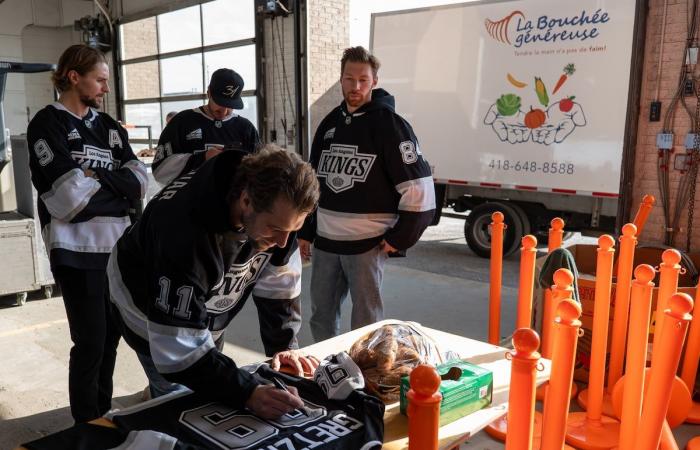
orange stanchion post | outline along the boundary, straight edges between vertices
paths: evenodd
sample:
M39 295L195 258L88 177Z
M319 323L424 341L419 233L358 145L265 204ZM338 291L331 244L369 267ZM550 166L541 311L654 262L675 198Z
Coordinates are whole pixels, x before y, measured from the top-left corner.
M541 352L544 357L550 359L551 355L552 340L551 335L552 323L556 306L553 302L551 290L545 287L543 294L542 336ZM555 249L561 247L563 239L563 230L565 223L561 218L555 218L551 220L548 239L548 252L550 253Z
M615 384L622 375L623 371L623 364L628 323L630 292L632 282L633 264L636 241L636 228L634 224L629 223L623 226L617 267L616 292L614 306L614 314L607 389L609 395L611 394Z
M556 309L561 300L573 297L573 284L574 278L572 273L567 269L557 269L553 276L554 285L546 292L550 292L549 303L545 303L543 319L543 331L545 325L546 317L549 317L549 334L553 329L553 321L556 314ZM541 402L545 399L549 381L537 387L536 395L536 399ZM548 342L548 348L543 347L542 354L546 359L552 359L553 353L553 339ZM573 381L571 384L570 396L573 398L578 392L578 386ZM547 296L544 301L548 301ZM548 308L550 312L547 314Z
M564 446L566 426L575 360L576 347L581 323L579 319L581 314L581 306L569 298L558 303L556 314L553 339L554 343L554 357L552 361L550 380L544 408L541 450L562 450Z
M662 425L662 430L659 445L659 450L680 450L674 436L671 428L667 420L665 420Z
M645 195L635 216L633 222L637 229L636 232L636 236L640 235L651 211L656 199L651 195Z
M567 269L558 269L553 276L554 285L547 291L550 292L549 304L545 304L543 308L543 330L552 330L557 307L560 301L569 298L573 298L573 288L572 286L574 278L572 272ZM548 342L549 346L545 347L543 343L542 352L542 356L550 360L553 354L552 348L553 344L553 340ZM544 299L546 303L547 298Z
M427 365L420 365L411 371L409 378L410 389L407 394L409 402L407 410L408 420L408 450L438 450L439 413L442 396L438 391L440 386L441 378L434 367Z
M677 292L678 284L678 279L681 267L680 265L681 257L680 253L674 249L667 249L662 254L662 262L659 267L659 287L657 299L657 304L654 322L654 328L652 346L652 366L657 356L656 346L657 338L661 333L663 326L663 322L664 312L667 308L667 304L670 297Z
M598 249L595 288L594 310L589 383L587 391L587 411L583 413L578 412L570 413L567 428L567 443L578 448L589 449L608 449L617 445L619 437L619 422L602 414L606 354L612 274L612 266L614 254L614 239L608 235L603 235L598 240Z
M700 356L700 314L694 312L688 336L682 368L681 377L684 382L690 391L693 392L695 384ZM700 403L693 402L691 409L685 421L696 424L700 423ZM700 283L696 288L695 305L700 301Z
M505 446L506 450L532 450L533 446L536 369L540 356L537 350L540 344L538 334L528 327L516 329L512 341L515 351L509 354L512 359L508 410L507 417L508 428Z
M646 265L640 265L634 270L635 278L631 288L631 305L629 319L629 333L627 345L627 357L625 375L625 384L622 405L619 445L619 450L632 450L641 414L643 392L644 388L644 376L648 343L648 323L651 311L653 280L655 273L653 267Z
M531 235L525 235L522 239L518 301L516 323L516 329L523 328L530 328L531 324L532 306L534 286L536 252L537 239Z
M669 308L665 310L663 319L665 323L661 328L661 334L656 337L655 341L658 345L656 355L652 362L647 393L644 398L641 417L634 445L636 450L656 450L659 445L662 430L669 404L675 374L678 367L684 339L691 317L690 312L693 307L693 301L687 294L677 293L670 297L668 304Z
M505 229L504 218L501 212L497 211L492 214L491 233L490 285L489 296L489 319L488 342L497 346L500 342L500 319L502 276L503 243L504 227Z
M560 248L563 242L563 239L565 223L563 219L557 217L552 219L550 223L550 227L548 237L548 252L551 253L555 249Z

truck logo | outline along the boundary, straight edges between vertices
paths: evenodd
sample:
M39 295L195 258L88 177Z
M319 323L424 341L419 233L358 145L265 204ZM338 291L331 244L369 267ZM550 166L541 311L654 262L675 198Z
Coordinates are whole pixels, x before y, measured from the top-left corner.
M322 151L318 167L318 176L325 178L326 184L335 194L352 188L356 182L365 182L377 155L358 153L358 146L353 146L336 144L332 144L328 150Z
M531 44L572 44L592 40L599 37L603 26L610 21L610 15L600 8L594 11L583 10L579 13L569 16L555 16L543 14L534 19L527 19L521 11L517 10L498 20L485 19L486 32L496 41L519 48Z
M520 11L515 10L509 15L497 21L493 21L489 19L485 19L485 26L488 34L494 39L500 42L511 45L512 44L508 36L511 22L515 16L519 16L524 19L525 15Z

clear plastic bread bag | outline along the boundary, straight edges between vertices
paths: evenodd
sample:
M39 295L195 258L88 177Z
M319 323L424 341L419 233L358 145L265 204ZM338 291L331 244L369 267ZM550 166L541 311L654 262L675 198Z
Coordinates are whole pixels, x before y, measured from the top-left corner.
M393 324L387 324L365 335L354 343L348 352L350 356L360 368L364 376L367 390L380 398L386 403L391 403L399 400L401 378L405 375L409 375L412 369L421 364L437 365L446 360L431 337L416 324L408 322L402 322Z

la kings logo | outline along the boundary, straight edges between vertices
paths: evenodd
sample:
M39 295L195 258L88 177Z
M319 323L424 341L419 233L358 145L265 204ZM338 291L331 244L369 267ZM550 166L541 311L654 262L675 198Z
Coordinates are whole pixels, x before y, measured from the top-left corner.
M271 257L271 253L259 253L252 258L241 264L232 264L229 270L224 276L220 283L215 286L210 293L206 305L208 311L214 313L220 314L230 310L237 304L248 287L257 281L262 270Z
M83 145L82 151L72 151L71 154L72 158L83 168L104 168L110 170L115 170L120 168L120 160L114 158L111 151L88 145Z
M328 150L322 151L318 167L318 173L319 177L325 177L326 184L333 192L338 193L352 188L356 182L365 182L375 160L377 155L366 154L357 152L358 147L346 145L332 144Z

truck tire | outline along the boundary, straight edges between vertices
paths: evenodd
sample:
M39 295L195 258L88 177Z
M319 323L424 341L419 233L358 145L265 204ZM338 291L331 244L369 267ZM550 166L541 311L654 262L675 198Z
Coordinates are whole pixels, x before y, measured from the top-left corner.
M503 252L504 256L509 255L520 247L520 242L523 236L523 224L519 214L511 205L498 202L488 202L477 206L470 212L465 221L464 232L467 243L470 249L480 257L489 258L491 249L490 242L490 235L488 228L492 221L491 216L495 211L499 211L503 213L506 226L504 233Z
M520 218L523 225L523 229L522 234L523 236L531 234L531 225L530 220L525 211L521 206L515 203L508 203L507 205L515 210Z

